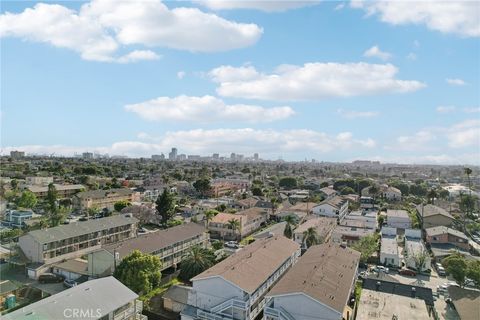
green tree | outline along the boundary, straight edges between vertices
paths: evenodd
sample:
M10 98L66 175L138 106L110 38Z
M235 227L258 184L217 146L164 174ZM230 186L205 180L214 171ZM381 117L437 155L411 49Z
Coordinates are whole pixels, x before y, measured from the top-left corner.
M455 253L443 259L442 264L448 273L452 275L452 276L460 286L463 286L465 278L467 271L467 263L465 259L461 254Z
M55 209L56 210L50 212L49 217L49 223L50 227L54 227L59 225L64 222L65 219L68 212L69 212L68 208L64 207L59 207Z
M58 194L55 186L52 182L48 185L48 189L46 199L48 207L48 210L51 212L55 212L57 209L57 200Z
M328 187L329 185L329 183L325 181L326 182L322 182L320 185L320 188Z
M343 187L340 192L342 196L343 195L354 194L356 193L354 189L350 187L346 186L348 187Z
M19 199L18 198L17 204L19 207L28 208L33 208L38 203L37 198L35 195L35 194L28 190L27 190L25 191L24 191Z
M16 179L12 179L10 182L11 187L13 190L17 190L18 186L18 181Z
M480 287L480 261L475 260L471 260L467 262L467 267L466 276L471 279L475 282L476 287Z
M263 193L261 188L256 186L254 187L253 187L251 191L252 191L252 195L255 196L263 196Z
M4 230L0 232L0 240L3 241L11 240L18 237L23 234L23 233L22 229L4 229Z
M423 250L412 257L415 262L416 267L418 271L422 271L424 270L427 259L429 256L427 251L425 250Z
M293 233L293 227L295 224L295 217L292 215L287 215L284 220L286 223L286 225L284 231L284 236L290 239L292 239Z
M307 248L308 248L314 245L320 244L321 242L317 232L315 228L311 227L307 229L303 234L304 239L303 240L306 247Z
M182 262L180 266L180 272L179 276L182 280L187 281L204 271L208 269L215 264L215 254L210 250L203 248L199 246L192 246L187 252L184 256Z
M146 294L158 286L159 286L161 278L161 262L159 257L153 255L145 254L135 249L131 254L124 258L116 268L113 275L116 278L125 285L138 294Z
M295 177L284 177L279 180L279 185L281 188L288 189L292 189L297 187L297 181Z
M361 256L360 261L365 263L368 259L378 248L378 243L377 236L373 235L369 235L362 238L353 245L352 248L360 252Z
M169 191L166 187L162 194L157 198L156 203L156 208L160 215L162 219L162 223L165 224L174 216L175 212L175 201L174 197Z
M236 231L239 230L237 231L241 232L241 224L239 220L237 219L233 219L233 218L229 220L228 223L229 226L232 230L234 237L237 238Z
M210 193L211 189L210 180L207 178L203 178L199 179L193 183L193 187L199 192L201 196L205 197L206 196Z
M129 206L131 206L131 203L127 200L121 200L123 201L119 201L114 204L114 210L118 212L119 212L123 209Z
M204 215L206 223L206 227L208 227L209 221L211 221L215 215L216 216L218 213L218 211L214 210L208 210L206 211L205 211Z
M435 204L435 200L438 196L438 195L435 189L431 189L431 191L430 189L427 195L428 203L433 204Z

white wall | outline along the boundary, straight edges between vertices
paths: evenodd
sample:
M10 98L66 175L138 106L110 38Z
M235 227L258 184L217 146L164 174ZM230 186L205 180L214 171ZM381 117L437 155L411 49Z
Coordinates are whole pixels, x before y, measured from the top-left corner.
M239 300L243 300L244 292L238 287L220 277L213 277L194 281L192 284L192 289L189 293L188 298L188 304L203 309L208 310L230 299L235 298Z

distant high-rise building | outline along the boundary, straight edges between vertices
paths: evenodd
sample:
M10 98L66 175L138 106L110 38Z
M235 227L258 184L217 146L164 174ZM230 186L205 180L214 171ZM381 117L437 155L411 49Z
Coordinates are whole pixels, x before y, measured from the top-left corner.
M86 152L82 153L82 158L85 159L92 159L94 158L94 154L90 152Z
M163 153L160 155L153 155L151 156L152 160L157 161L165 160L165 155Z
M188 160L195 160L197 161L201 159L201 156L199 155L188 155Z
M178 154L180 155L176 156L176 160L181 161L183 161L187 159L187 156L184 154Z
M258 161L259 159L259 154L258 153L254 153L254 161Z
M236 154L235 153L231 153L230 159L232 160L236 160Z
M214 160L218 160L219 158L219 154L218 153L214 153L212 156L212 157Z
M172 148L171 152L169 154L169 160L177 160L177 148Z
M10 157L16 159L24 158L25 156L25 152L23 151L11 151L10 153Z

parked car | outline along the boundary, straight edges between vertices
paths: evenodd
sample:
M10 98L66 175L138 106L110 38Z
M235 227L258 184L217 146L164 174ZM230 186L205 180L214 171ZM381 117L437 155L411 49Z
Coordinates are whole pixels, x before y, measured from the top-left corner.
M414 276L412 277L416 276L416 272L412 270L408 269L403 269L399 271L399 274L401 275L410 276Z
M45 273L41 275L40 275L38 279L39 282L42 283L59 283L64 281L65 279L65 277L64 276L51 273Z
M436 267L438 275L441 276L446 276L446 272L442 265L440 263L436 263Z
M229 241L225 243L224 246L229 248L238 249L239 247L238 243L235 241Z
M388 274L389 272L389 268L382 266L376 266L372 269L376 272L383 272Z
M71 288L78 285L76 281L75 280L65 279L63 283L65 287L70 288Z

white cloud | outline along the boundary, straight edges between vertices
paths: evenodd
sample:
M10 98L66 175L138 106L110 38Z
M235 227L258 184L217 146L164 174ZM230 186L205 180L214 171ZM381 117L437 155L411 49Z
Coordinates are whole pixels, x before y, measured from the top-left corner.
M401 156L403 155L383 156L385 155L379 156L369 157L370 160L382 161L380 162L384 163L414 164L423 164L446 165L480 165L480 153L467 153L459 154L457 153L453 155L442 153L438 154L425 154L411 155Z
M395 76L399 70L390 64L348 63L344 64L338 63L307 63L302 66L292 65L281 65L277 67L274 73L270 74L259 73L253 66L243 67L221 66L215 69L211 70L209 74L213 81L219 83L217 93L223 96L253 99L285 101L300 100L317 100L332 97L347 97L365 95L412 92L425 87L424 83L412 80L397 80Z
M454 106L438 106L436 109L437 112L440 113L450 113L455 111L456 109L456 107Z
M377 117L380 113L376 111L358 111L350 110L338 109L337 112L338 113L343 117L349 119L366 118L370 118Z
M272 0L262 0L258 1L254 0L199 0L195 2L200 4L213 10L221 10L244 9L250 9L263 11L268 12L279 12L310 6L317 5L320 1L318 0L302 1L282 0L284 1Z
M426 25L429 29L439 31L443 33L450 33L457 34L463 37L480 37L480 3L477 1L438 1L434 0L420 1L369 1L353 0L350 5L354 8L361 8L367 12L367 16L378 15L381 21L395 25L420 24Z
M70 156L88 150L102 154L136 156L149 156L156 153L165 152L173 146L180 147L182 152L208 155L215 152L226 154L233 152L250 154L257 152L267 156L275 157L281 154L290 154L297 157L299 152L303 154L307 153L322 154L336 152L343 150L352 150L376 147L375 141L371 139L355 139L351 133L347 132L331 135L318 131L303 129L278 131L270 129L260 130L249 128L239 129L220 129L208 130L200 129L169 132L154 141L147 142L137 141L127 141L117 142L107 147L72 147L60 145L49 146L37 145L6 147L1 150L1 154L6 154L13 150L22 150L28 153L45 154L50 154L54 152L58 155L66 155ZM149 134L141 133L140 138L152 140Z
M224 121L235 122L249 122L253 123L260 122L269 122L287 119L295 114L294 110L288 106L281 106L269 108L253 105L236 104L232 105L225 104L221 99L211 96L195 97L182 95L173 98L167 97L161 97L151 100L135 104L125 106L126 110L137 114L144 119L152 121L181 121L201 123L224 122Z
M407 59L411 61L415 61L417 59L417 55L415 53L411 52L406 56Z
M456 86L462 86L466 85L466 82L464 80L456 78L447 78L446 81L449 85Z
M178 71L180 72L177 72L177 78L179 79L183 79L185 77L186 73L187 72L182 71Z
M476 119L467 120L448 128L446 135L448 140L448 145L453 148L476 147L478 151L480 148L480 120Z
M345 7L345 3L339 3L341 4L336 5L334 9L336 11L341 10Z
M465 108L462 110L466 113L479 113L480 111L480 107L468 107L470 108Z
M414 135L408 136L401 136L397 138L397 142L395 145L387 147L387 149L408 151L411 150L424 150L428 143L430 143L437 138L432 132L425 130L416 132Z
M250 46L258 40L263 32L261 28L254 24L239 23L224 19L214 14L205 13L195 8L178 7L170 10L159 0L133 1L94 0L85 4L77 11L68 8L61 5L40 3L19 13L5 13L0 16L0 37L15 37L35 42L47 43L56 47L69 49L79 53L83 59L107 62L129 62L144 59L151 60L159 57L152 52L144 50L135 50L121 57L118 51L122 47L141 45L149 47L165 47L188 51L207 52L223 51Z
M379 47L375 45L364 52L363 56L368 57L373 57L378 58L384 61L388 60L390 59L392 55L390 53L381 51Z

